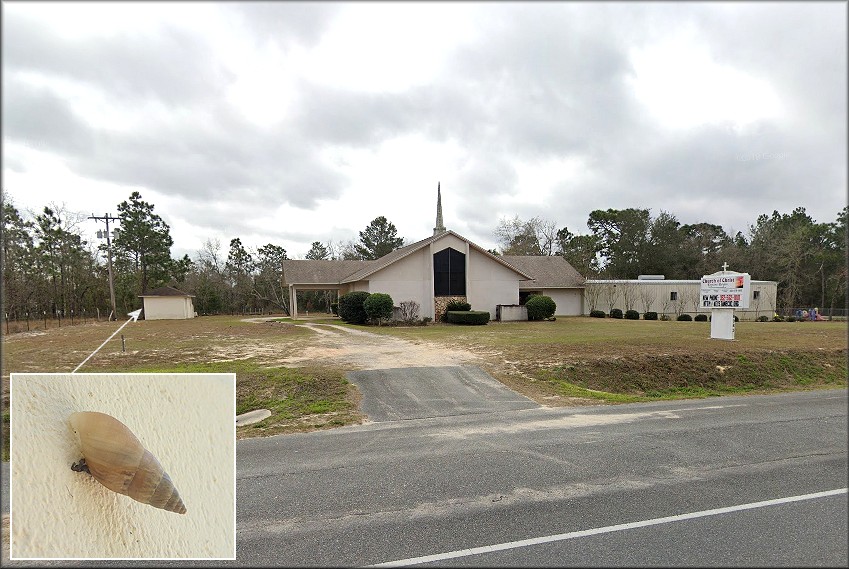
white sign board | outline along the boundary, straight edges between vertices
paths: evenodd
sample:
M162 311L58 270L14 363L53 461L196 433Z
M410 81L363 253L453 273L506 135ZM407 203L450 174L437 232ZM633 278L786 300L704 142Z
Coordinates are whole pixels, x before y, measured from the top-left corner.
M751 293L751 282L749 273L738 273L723 271L710 275L706 275L701 278L699 310L707 310L720 308L743 309L748 309Z

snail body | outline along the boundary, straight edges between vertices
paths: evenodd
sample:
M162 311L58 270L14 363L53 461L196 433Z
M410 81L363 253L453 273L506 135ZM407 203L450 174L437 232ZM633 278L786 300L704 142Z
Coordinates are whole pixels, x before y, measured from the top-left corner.
M139 502L180 514L187 511L170 478L154 455L148 451L126 425L108 414L96 412L78 412L71 414L69 421L79 440L83 458L79 465L72 465L72 470L89 472L97 481L114 492L126 495Z

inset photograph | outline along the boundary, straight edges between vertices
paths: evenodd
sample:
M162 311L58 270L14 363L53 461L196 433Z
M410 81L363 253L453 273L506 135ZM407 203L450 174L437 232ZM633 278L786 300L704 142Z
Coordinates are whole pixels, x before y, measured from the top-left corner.
M11 373L10 384L10 559L236 559L235 374L177 374L78 373L46 374Z

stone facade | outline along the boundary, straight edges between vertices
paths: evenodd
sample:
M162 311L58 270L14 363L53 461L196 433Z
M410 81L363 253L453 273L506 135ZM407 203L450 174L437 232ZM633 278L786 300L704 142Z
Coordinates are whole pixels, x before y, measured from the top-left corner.
M441 296L434 298L434 321L439 322L446 311L447 304L453 301L463 302L467 302L466 296Z

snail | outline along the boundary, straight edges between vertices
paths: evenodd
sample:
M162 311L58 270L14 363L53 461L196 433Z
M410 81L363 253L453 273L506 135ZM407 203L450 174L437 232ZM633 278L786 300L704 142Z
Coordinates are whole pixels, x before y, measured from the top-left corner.
M108 414L96 412L77 412L70 415L69 421L79 440L83 457L79 463L72 464L71 469L78 472L88 472L99 482L112 491L126 495L142 503L173 512L183 514L186 509L168 474L164 470L155 456L148 451L126 425Z

